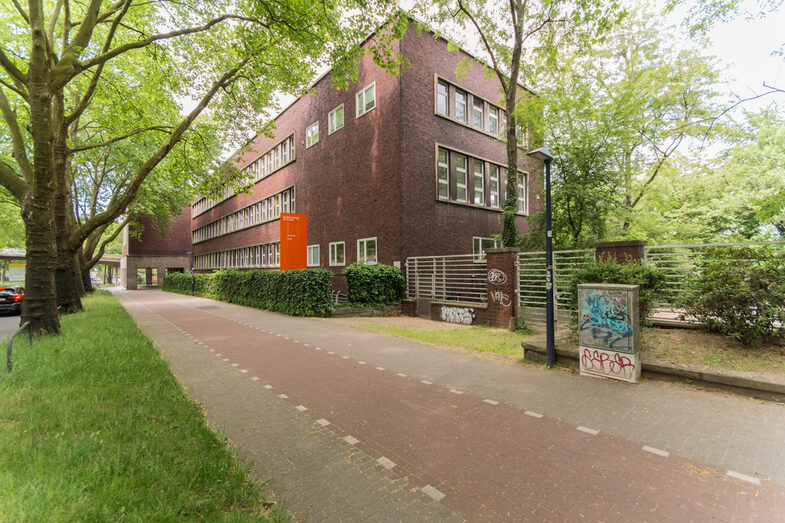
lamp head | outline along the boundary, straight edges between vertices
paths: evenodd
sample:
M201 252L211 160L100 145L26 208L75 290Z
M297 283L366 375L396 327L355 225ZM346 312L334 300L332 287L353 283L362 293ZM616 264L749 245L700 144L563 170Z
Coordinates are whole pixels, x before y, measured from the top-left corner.
M555 157L551 154L546 147L542 147L535 150L525 153L529 156L537 160L544 161L550 161Z

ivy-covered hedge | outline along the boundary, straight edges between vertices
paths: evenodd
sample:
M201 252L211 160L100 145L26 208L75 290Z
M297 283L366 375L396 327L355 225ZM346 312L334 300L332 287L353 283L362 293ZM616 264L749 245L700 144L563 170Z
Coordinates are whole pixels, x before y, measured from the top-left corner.
M780 253L745 247L741 248L713 248L706 251L707 261L700 264L689 275L685 283L685 292L680 295L677 306L683 309L685 317L695 318L708 329L735 338L748 345L756 345L768 338L785 338L785 293L785 258Z
M573 274L570 288L572 305L577 311L577 288L579 284L592 283L639 285L639 318L641 322L647 317L649 310L649 304L653 304L661 297L664 290L665 276L658 270L653 267L641 264L637 262L619 263L615 259L587 263Z
M400 303L404 284L404 278L401 270L395 267L381 264L371 265L355 263L346 268L343 272L347 279L348 291L348 301L354 305L367 306L380 306Z
M330 299L329 285L332 274L329 270L317 269L278 271L240 271L229 269L210 274L196 274L195 294L232 303L293 315L312 316L322 316L332 312L334 307ZM191 274L174 273L165 276L163 290L185 294L191 294Z

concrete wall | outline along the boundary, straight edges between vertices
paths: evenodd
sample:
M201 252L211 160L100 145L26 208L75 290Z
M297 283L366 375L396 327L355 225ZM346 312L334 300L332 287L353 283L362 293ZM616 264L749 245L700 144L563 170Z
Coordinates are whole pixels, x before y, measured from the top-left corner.
M176 256L130 255L122 258L120 264L120 270L119 285L129 290L134 290L138 288L137 273L138 269L157 269L157 273L158 277L157 286L162 287L164 277L168 270L186 271L190 271L191 263L191 257L186 255ZM151 271L147 271L148 277Z

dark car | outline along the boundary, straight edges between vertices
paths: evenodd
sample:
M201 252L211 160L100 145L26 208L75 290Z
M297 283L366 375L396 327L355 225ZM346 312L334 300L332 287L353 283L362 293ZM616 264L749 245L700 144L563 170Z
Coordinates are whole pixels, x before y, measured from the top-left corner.
M24 296L24 288L20 286L10 286L8 287L0 287L0 313L16 313L21 314L22 303Z

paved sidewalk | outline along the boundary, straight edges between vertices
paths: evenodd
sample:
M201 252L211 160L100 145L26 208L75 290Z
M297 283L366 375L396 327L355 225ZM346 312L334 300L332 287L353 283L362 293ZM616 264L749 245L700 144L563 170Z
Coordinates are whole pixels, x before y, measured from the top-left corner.
M254 470L263 478L274 477L271 488L295 515L306 520L331 518L355 520L361 515L373 520L444 519L461 515L471 519L656 519L702 517L774 520L785 510L784 461L785 409L780 405L656 382L633 386L489 360L342 326L328 320L293 318L207 300L151 291L117 293L131 313L172 364L176 376L206 408L208 417L257 463ZM359 441L351 445L344 440L347 435Z

